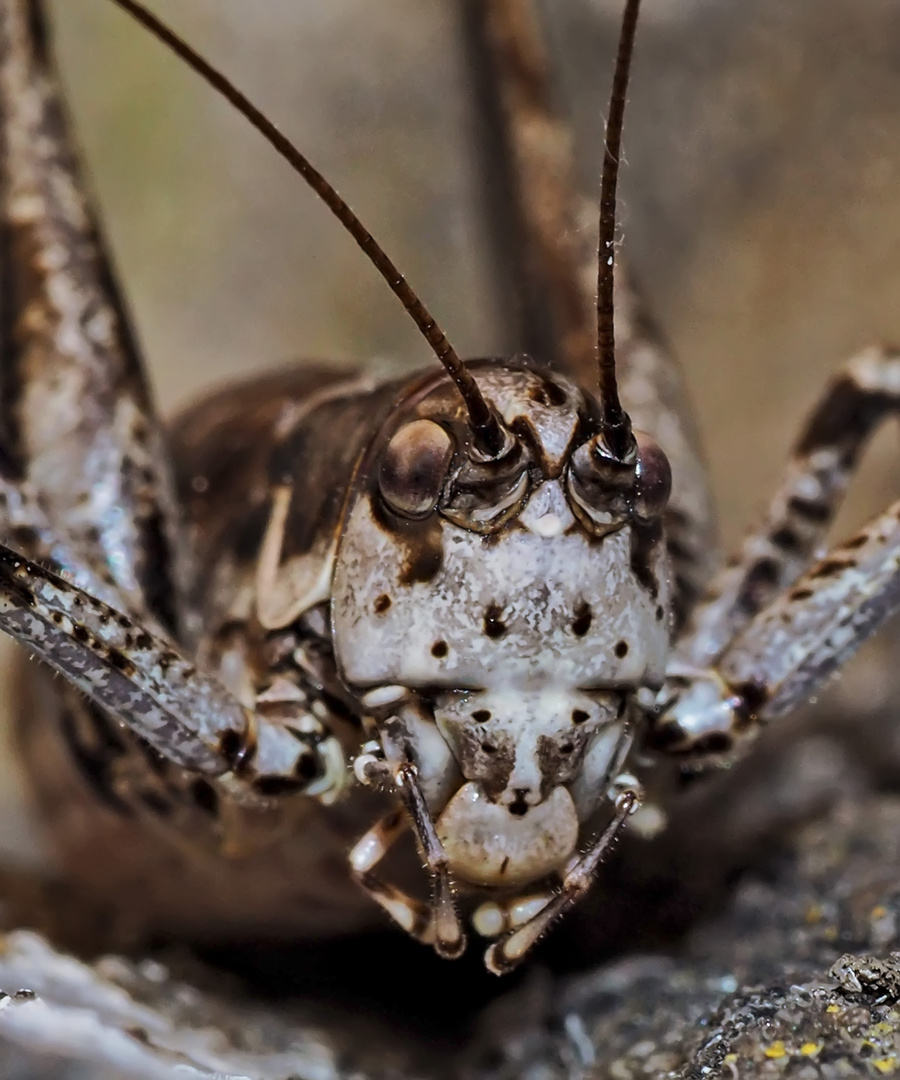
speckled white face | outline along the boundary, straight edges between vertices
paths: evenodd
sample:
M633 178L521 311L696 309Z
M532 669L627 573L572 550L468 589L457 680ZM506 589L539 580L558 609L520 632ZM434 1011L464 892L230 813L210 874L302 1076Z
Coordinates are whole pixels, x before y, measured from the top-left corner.
M580 392L566 384L555 406L532 400L545 381L537 374L491 370L479 375L479 383L513 431L527 425L544 461L533 464L520 510L500 531L486 535L446 519L439 506L425 521L385 523L377 489L360 492L344 525L333 585L332 615L337 656L348 685L361 688L385 684L447 688L528 687L547 683L568 688L656 686L662 679L668 643L669 578L663 543L645 544L629 523L601 538L588 531L574 511L567 490L567 462L578 438Z
M542 682L574 687L659 685L669 641L665 615L668 592L661 544L648 567L659 584L654 592L642 585L632 566L630 527L625 527L597 541L584 532L569 509L558 479L539 484L514 527L495 537L485 537L447 521L440 522L441 558L432 580L407 582L407 552L378 524L368 497L359 500L346 527L334 585L333 617L338 658L349 685L367 687L384 683L463 688L535 685Z
M362 469L342 527L331 596L335 652L346 683L360 693L387 686L422 692L455 763L456 789L431 808L445 852L457 876L483 886L513 886L547 876L564 865L576 848L580 827L600 805L628 749L628 701L635 689L661 685L668 647L670 582L660 522L635 511L641 497L633 464L624 483L595 481L592 461L578 465L596 429L592 404L576 387L555 376L497 366L475 370L480 387L514 436L515 446L503 462L485 463L470 451L453 396L425 397L378 439ZM413 754L424 777L432 763L424 747ZM644 461L657 465L655 444Z

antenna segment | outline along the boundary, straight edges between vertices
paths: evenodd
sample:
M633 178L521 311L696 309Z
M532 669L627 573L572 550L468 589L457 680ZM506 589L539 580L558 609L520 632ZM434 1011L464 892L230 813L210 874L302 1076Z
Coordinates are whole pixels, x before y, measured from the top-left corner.
M211 86L231 103L310 186L343 225L390 287L456 385L465 404L476 443L490 458L500 455L506 447L506 434L498 418L484 398L472 374L463 364L443 331L388 256L337 191L286 136L229 80L202 57L172 30L136 0L112 0L168 47Z
M624 113L631 60L633 51L640 0L626 0L613 79L606 133L600 198L597 308L597 351L602 433L609 449L619 459L627 453L631 443L629 418L622 408L617 389L614 320L614 284L616 205L616 190L619 167Z

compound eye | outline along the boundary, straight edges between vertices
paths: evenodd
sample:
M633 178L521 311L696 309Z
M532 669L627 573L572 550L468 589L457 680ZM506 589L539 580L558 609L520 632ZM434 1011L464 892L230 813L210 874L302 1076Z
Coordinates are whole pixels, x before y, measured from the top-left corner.
M635 431L634 436L637 447L637 459L635 469L634 504L634 516L643 521L649 521L659 517L665 509L671 492L672 478L670 463L662 448L652 437L643 432Z
M379 485L382 496L390 508L404 517L417 518L426 516L434 509L443 488L453 451L453 441L445 429L433 421L421 419L407 424L393 435L384 454L379 475Z

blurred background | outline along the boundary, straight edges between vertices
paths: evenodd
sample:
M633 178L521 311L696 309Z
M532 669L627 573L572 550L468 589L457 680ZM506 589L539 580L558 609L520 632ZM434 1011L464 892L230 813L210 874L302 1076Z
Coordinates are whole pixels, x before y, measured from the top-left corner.
M900 340L900 4L884 0L645 0L626 125L622 215L624 247L660 323L684 364L706 444L726 540L733 545L772 492L795 431L835 365L866 343ZM303 356L392 368L430 363L429 354L388 291L320 204L246 125L155 42L105 0L58 0L51 4L61 63L79 135L162 407L168 413L223 378ZM333 181L407 274L463 355L503 352L506 343L493 303L472 139L472 108L458 34L458 7L447 0L154 0L153 7L251 95ZM543 4L562 92L575 119L579 162L585 184L595 186L619 0L548 0ZM900 495L897 432L892 425L878 440L838 532ZM837 686L841 701L885 702L892 691L890 663L872 649ZM23 836L21 815L8 811L6 844Z

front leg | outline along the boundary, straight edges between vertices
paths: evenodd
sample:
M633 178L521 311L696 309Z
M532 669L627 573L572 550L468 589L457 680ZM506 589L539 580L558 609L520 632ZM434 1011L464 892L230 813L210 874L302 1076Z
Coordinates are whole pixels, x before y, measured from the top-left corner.
M406 813L406 822L402 824L392 814L382 820L357 843L350 855L351 868L360 883L380 905L409 933L420 940L433 945L438 954L447 959L457 958L465 951L466 941L456 906L447 857L437 833L418 767L412 759L422 757L422 747L413 748L414 735L409 731L415 720L408 710L405 719L393 715L379 725L386 766ZM412 828L430 880L432 894L430 911L423 905L399 890L380 881L371 873L407 824ZM377 783L383 771L373 767L362 781Z
M332 741L315 715L299 710L293 721L271 722L262 710L240 701L213 676L202 670L173 643L60 577L0 544L0 628L31 650L119 722L146 741L173 764L216 778L231 773L237 782L236 795L249 788L263 797L289 789L300 792L318 783L309 768L311 746L320 742L325 773L334 772L328 747ZM324 802L332 795L329 788L316 787L317 794Z
M702 604L696 609L683 637L676 644L676 657L679 665L701 667L713 663L745 625L783 590L793 585L820 545L839 508L869 436L886 417L900 410L900 352L871 347L849 360L833 380L802 430L786 473L761 523L744 541L736 558L715 577Z
M757 732L760 726L806 702L900 606L900 502L896 503L848 541L835 549L798 579L794 587L778 596L733 639L714 666L701 670L675 666L661 697L667 700L652 737L658 746L687 757L687 761L700 767L716 761Z
M506 907L507 919L511 910L517 914L516 905L520 903L524 921L510 920L512 928L485 952L485 964L489 971L498 975L507 973L520 963L559 917L587 893L594 881L600 864L608 856L628 819L640 807L640 795L633 777L622 777L623 783L615 799L613 819L584 853L573 858L563 872L561 887L552 894L537 895L523 899L518 897ZM481 924L484 928L489 913L480 908Z

